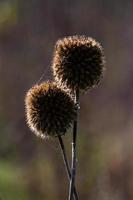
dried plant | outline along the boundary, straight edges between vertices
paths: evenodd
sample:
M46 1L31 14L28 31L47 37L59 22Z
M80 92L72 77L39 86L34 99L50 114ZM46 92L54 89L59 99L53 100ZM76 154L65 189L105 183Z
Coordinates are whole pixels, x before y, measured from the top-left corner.
M26 95L25 101L27 122L32 131L38 136L43 138L52 137L57 137L58 139L65 166L67 171L69 180L70 180L69 195L68 199L71 200L73 199L78 200L79 198L75 187L76 167L76 160L77 132L78 118L80 105L80 96L83 92L96 86L100 81L103 76L104 69L105 63L103 50L100 44L95 40L89 37L83 36L70 36L64 38L57 41L55 48L52 64L52 68L55 82L44 82L39 85L36 85L29 90ZM71 171L70 169L62 136L66 133L68 128L73 124L72 147L72 152ZM74 94L74 98L71 97L70 93Z

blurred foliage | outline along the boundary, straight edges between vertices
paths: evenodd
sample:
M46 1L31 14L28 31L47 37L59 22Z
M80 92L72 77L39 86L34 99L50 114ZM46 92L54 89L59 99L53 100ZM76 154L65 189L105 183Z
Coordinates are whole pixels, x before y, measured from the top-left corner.
M9 27L14 26L17 22L17 17L18 19L17 12L18 12L17 7L17 2L3 1L4 2L0 2L0 32L3 31L7 30Z
M22 200L26 200L28 199L28 195L27 197L25 187L21 180L21 174L16 166L7 161L1 160L0 163L0 197L1 199L12 200L18 200L18 199Z

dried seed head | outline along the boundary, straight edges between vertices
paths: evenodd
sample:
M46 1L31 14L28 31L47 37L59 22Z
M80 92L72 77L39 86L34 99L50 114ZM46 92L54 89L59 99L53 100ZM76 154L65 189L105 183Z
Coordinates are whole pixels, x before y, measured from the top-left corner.
M61 89L57 87L58 86L54 83L45 82L43 83L35 86L28 91L25 98L26 112L27 122L30 128L34 131L36 135L40 136L43 138L49 136L56 136L60 135L65 134L66 131L70 126L75 116L75 106L73 101L69 95Z
M101 45L93 39L88 37L82 36L70 36L58 41L57 42L55 48L54 56L52 65L53 69L53 73L56 81L60 84L64 84L65 85L69 88L73 90L77 89L78 88L81 90L86 90L98 84L103 74L104 64L104 60L103 51Z

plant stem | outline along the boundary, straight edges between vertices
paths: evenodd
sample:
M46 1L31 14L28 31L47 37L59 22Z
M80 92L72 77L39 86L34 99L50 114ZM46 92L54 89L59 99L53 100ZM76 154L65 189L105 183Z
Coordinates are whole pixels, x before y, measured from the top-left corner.
M76 117L74 121L73 128L73 132L72 147L72 157L71 172L71 177L69 191L69 200L72 200L73 198L74 187L75 183L76 169L76 146L77 132L78 118L79 102L79 91L77 88L75 96L75 103L77 104L77 108Z
M65 147L61 136L58 136L59 143L61 151L63 158L67 173L69 180L71 179L71 174L69 165L66 153ZM77 200L79 199L78 196L75 186L74 187L74 191L73 196L74 194L74 199Z

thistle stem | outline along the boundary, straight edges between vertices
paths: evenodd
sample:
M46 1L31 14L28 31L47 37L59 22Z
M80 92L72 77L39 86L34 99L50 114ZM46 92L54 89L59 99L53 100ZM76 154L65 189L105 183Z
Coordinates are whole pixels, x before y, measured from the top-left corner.
M69 165L66 153L65 147L61 136L58 136L59 143L61 151L63 158L64 163L67 173L69 180L71 180L71 174ZM79 199L78 196L75 186L74 185L73 195L75 200L78 200Z
M75 95L75 103L77 104L77 108L76 117L74 121L73 128L73 132L72 147L72 157L71 172L71 177L69 191L69 200L72 200L73 198L74 187L75 183L76 169L76 148L77 132L78 118L79 102L79 91L77 88Z

